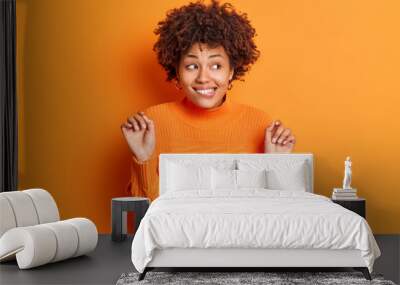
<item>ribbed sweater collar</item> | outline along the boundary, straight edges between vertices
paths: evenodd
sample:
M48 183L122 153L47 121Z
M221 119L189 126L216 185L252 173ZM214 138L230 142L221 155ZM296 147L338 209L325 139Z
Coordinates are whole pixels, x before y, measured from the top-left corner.
M225 100L220 106L213 108L209 109L198 107L185 97L180 101L178 101L176 105L177 107L176 109L178 114L185 122L197 127L211 127L222 124L226 121L231 119L234 114L233 105L229 97L230 96L225 96Z
M182 109L187 112L188 112L192 115L208 116L210 114L217 114L224 113L228 111L229 111L230 105L231 103L228 96L225 95L225 99L220 106L213 108L209 109L200 107L191 102L187 97L184 97L181 101Z

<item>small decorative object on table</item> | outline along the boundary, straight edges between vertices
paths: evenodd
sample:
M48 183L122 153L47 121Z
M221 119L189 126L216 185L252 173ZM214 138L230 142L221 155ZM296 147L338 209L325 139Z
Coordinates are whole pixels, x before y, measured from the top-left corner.
M357 189L351 187L352 171L351 166L352 168L352 163L350 158L349 155L346 159L345 163L345 167L343 183L343 188L334 188L332 195L332 199L335 200L337 199L342 200L356 200L358 199L357 194Z
M356 213L365 218L366 217L365 210L365 206L366 202L365 199L357 197L357 189L351 187L352 171L352 163L350 157L348 156L345 162L345 166L343 184L343 188L334 188L332 195L332 201L340 205L345 208L350 210Z
M132 211L135 215L135 232L139 226L141 220L144 216L149 206L150 202L149 198L141 197L120 197L118 198L113 198L111 208L112 206L112 241L122 241L126 239L127 227L126 225L127 221L127 211Z

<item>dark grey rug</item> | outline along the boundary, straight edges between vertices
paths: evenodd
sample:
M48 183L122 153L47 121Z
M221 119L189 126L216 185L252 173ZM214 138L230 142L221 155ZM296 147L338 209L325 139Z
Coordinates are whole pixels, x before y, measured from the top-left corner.
M197 284L211 284L215 285L220 284L226 285L241 284L260 284L275 285L279 284L286 285L309 284L326 284L330 285L363 284L396 285L392 281L384 280L382 275L371 275L373 280L371 281L366 280L361 272L155 272L149 271L144 280L138 281L139 273L132 273L122 274L116 285L153 284L161 285L166 284L176 285Z

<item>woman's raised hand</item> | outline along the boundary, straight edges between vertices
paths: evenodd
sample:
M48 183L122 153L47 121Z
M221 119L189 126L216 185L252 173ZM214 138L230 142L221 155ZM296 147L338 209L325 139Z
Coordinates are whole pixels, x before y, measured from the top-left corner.
M155 135L154 122L150 119L142 112L138 112L138 113L134 115L129 117L126 122L121 125L121 129L128 144L136 159L139 161L143 162L149 159L153 153L155 148Z
M290 153L293 149L296 142L295 137L291 134L291 130L289 128L285 128L282 123L278 120L274 120L266 129L265 138L265 153Z

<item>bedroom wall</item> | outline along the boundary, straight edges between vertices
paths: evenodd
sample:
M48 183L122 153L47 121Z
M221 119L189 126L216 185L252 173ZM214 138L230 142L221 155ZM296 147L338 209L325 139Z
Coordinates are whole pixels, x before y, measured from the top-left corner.
M157 63L152 48L155 38L152 33L158 21L163 18L167 10L189 1L71 0L17 0L17 42L19 129L19 189L41 187L50 191L57 201L62 218L85 216L93 220L101 233L110 232L110 198L124 195L129 178L130 154L118 127L129 115L148 106L180 98L173 86L165 82L165 75ZM246 12L257 30L257 44L263 55L242 83L238 81L230 94L234 100L259 107L291 128L297 137L296 153L311 152L315 154L315 193L329 196L332 188L340 186L343 178L343 161L348 154L353 160L353 187L359 188L359 195L367 199L367 218L375 234L400 234L400 195L398 189L398 173L400 126L398 117L399 93L400 40L398 36L400 1L254 1L236 0L231 2L240 10Z

